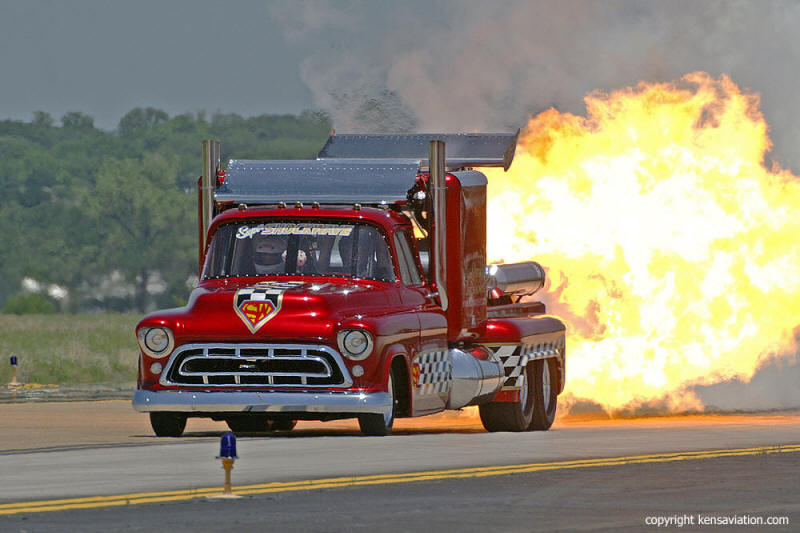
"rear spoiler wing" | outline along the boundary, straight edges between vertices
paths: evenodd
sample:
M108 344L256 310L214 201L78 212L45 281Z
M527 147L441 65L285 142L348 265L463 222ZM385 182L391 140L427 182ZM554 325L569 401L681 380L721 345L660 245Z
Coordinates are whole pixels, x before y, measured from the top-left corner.
M359 203L367 205L405 203L419 173L429 170L430 141L443 141L447 148L445 166L450 172L472 167L501 167L507 170L513 159L519 132L511 133L416 134L332 134L315 160L230 160L221 182L214 192L214 202L228 204L276 204L280 202L317 202L323 204L346 204Z
M319 160L334 159L379 159L383 158L419 160L422 167L428 167L429 149L430 141L438 140L444 142L447 148L445 165L448 170L458 170L471 167L501 167L507 171L513 160L519 133L518 129L516 133L411 134L332 134L317 156Z

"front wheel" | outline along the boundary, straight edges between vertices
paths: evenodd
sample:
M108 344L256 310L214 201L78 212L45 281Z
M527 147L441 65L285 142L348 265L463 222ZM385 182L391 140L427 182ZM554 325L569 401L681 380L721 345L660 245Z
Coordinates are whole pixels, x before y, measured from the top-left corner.
M393 371L390 371L387 381L387 391L390 398L390 407L387 413L381 414L376 414L372 413L366 414L362 414L358 416L359 426L362 434L369 436L386 436L391 432L394 419L396 390L395 392L393 377Z
M151 426L157 436L162 437L180 437L185 429L186 423L186 416L180 413L168 412L150 412L150 418Z
M557 399L558 393L557 389L556 376L558 375L557 360L553 358L534 361L534 406L532 419L529 430L548 430L554 422L557 406Z

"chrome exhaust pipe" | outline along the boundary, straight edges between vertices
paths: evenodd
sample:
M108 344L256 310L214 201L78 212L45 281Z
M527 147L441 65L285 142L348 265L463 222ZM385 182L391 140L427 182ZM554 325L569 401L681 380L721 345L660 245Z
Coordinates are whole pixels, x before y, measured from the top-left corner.
M448 302L446 284L447 277L446 252L446 218L447 214L445 160L445 142L438 140L432 140L429 145L430 151L429 156L430 190L432 198L434 233L434 255L435 271L434 276L439 299L443 310L448 311Z
M451 362L451 371L452 385L447 405L447 409L457 409L465 406L478 404L490 401L502 387L505 377L504 368L487 353L486 359L480 359L458 348L454 348L449 351Z
M532 261L518 263L506 264L494 264L486 267L487 281L487 287L488 291L499 290L503 295L514 296L530 296L534 294L544 286L546 277L544 269L539 263Z
M217 173L220 168L220 159L221 155L220 144L218 141L210 140L204 140L202 144L203 169L200 186L200 207L199 211L200 221L200 254L202 258L207 246L207 233L214 215L214 191L216 188Z

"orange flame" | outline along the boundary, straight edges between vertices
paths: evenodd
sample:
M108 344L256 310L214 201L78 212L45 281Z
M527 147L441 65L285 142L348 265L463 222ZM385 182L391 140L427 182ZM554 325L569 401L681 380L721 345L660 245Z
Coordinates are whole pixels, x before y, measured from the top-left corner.
M534 258L547 267L549 279L548 311L563 318L568 326L566 403L587 400L600 404L609 412L656 404L677 412L704 407L690 388L736 377L747 381L765 360L797 350L793 331L800 319L800 181L786 169L764 167L764 156L771 147L758 96L741 91L727 76L716 80L704 73L691 73L675 83L645 83L608 93L595 92L586 97L586 118L550 109L531 119L522 136L510 172L489 170L489 260L512 262Z

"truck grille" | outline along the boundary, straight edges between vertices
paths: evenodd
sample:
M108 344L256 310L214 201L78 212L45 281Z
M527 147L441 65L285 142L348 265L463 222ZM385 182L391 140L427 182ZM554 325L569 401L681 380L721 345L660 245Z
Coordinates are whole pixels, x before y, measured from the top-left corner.
M348 386L352 383L339 354L329 346L315 345L217 344L194 344L180 346L172 355L162 376L161 384L167 385L241 387L315 387Z

